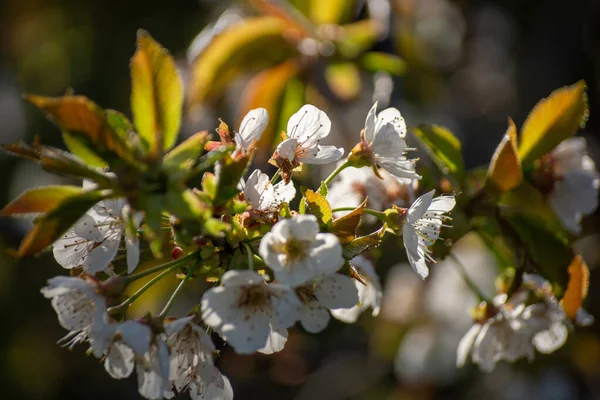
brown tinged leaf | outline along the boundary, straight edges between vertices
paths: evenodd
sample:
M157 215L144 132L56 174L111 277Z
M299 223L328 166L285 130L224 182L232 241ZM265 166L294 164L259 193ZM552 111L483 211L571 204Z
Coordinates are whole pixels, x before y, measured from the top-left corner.
M152 158L158 158L159 154L168 150L175 144L180 127L183 101L183 87L174 62L169 53L144 30L139 30L137 37L137 49L131 60L131 80L132 84L131 105L135 125L140 136L147 146L148 151Z
M521 135L519 147L519 156L524 164L528 164L551 151L554 147L567 138L575 134L577 130L585 124L589 113L585 81L581 80L575 84L555 90L546 98L539 101L529 114L523 125Z
M46 112L49 117L61 128L74 135L85 135L96 147L96 151L109 151L126 160L131 156L131 150L128 144L113 130L108 121L104 110L84 96L67 96L54 98L31 95L25 95L27 101Z
M343 245L343 255L346 260L350 260L355 257L372 248L376 247L380 245L387 229L386 224L382 224L384 225L378 230L368 235L363 236L356 238L347 244Z
M49 246L54 242L75 223L93 206L110 195L111 192L95 190L80 193L73 196L67 197L44 215L35 220L35 225L23 240L17 252L19 257L23 257L35 255Z
M32 160L39 161L40 157L40 148L30 146L22 142L11 144L6 144L0 145L0 148L12 155L18 156Z
M342 245L352 242L356 237L356 233L362 217L365 208L368 200L366 197L365 200L356 208L342 217L333 220L331 232L337 236Z
M588 266L580 255L576 255L572 261L568 268L569 278L567 288L561 301L561 305L568 317L574 321L577 315L577 311L581 308L583 302L587 296L589 285L589 276L590 274Z
M7 205L0 211L0 216L21 216L44 213L48 212L55 208L59 204L67 199L83 192L83 188L78 186L46 186L27 190Z
M488 172L486 184L491 185L502 193L512 190L522 182L523 176L520 159L517 153L517 131L514 123L510 117L508 121L509 125L506 133L497 148L491 160Z

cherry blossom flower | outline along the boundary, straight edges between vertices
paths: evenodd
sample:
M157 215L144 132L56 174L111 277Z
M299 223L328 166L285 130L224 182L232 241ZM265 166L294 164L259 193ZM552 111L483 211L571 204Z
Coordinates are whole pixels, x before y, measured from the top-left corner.
M361 313L372 307L372 315L376 317L379 313L382 297L382 290L380 281L371 262L363 256L358 256L350 260L350 264L356 268L358 274L364 283L360 282L354 278L353 282L358 292L358 302L354 304L351 308L339 308L331 310L332 315L337 319L347 323L352 323L356 322Z
M41 293L47 298L51 299L52 306L57 314L60 325L70 331L60 342L71 348L79 343L90 341L95 355L101 356L107 345L112 338L114 331L105 328L106 303L101 287L92 280L75 277L58 276L48 280L48 286L41 289Z
M225 273L222 278L222 285L208 290L203 296L201 303L202 318L207 325L212 328L240 354L249 354L257 351L267 354L281 350L287 339L287 328L294 324L298 317L297 308L298 300L293 291L287 286L275 284L267 284L262 276L256 272L245 270L232 270Z
M368 113L365 123L365 127L361 134L361 142L352 151L354 156L365 156L370 165L384 169L396 176L401 178L418 179L422 179L415 171L415 166L416 160L407 158L406 155L408 149L405 140L407 129L404 119L396 108L389 108L382 111L378 114L376 113L377 103L375 103Z
M523 279L523 286L508 300L506 294L497 295L494 301L494 307L490 307L470 329L460 341L457 351L457 366L463 366L470 354L473 363L478 364L482 371L491 372L498 361L503 360L513 362L525 356L531 363L534 357L534 349L544 353L550 353L558 349L565 343L568 332L566 325L566 317L556 298L551 293L551 288L549 283L539 276L524 274Z
M598 190L600 186L600 178L594 162L587 154L587 147L586 140L581 137L574 137L563 141L547 156L542 159L542 165L547 164L548 182L548 199L549 203L559 218L564 227L572 233L578 235L581 231L581 220L583 216L593 213L598 206Z
M273 219L277 214L282 203L289 203L295 197L296 193L294 185L290 182L286 183L282 181L274 185L272 185L268 176L257 169L251 174L246 182L242 185L243 189L244 199L252 206L251 215L258 217L263 217L269 220Z
M205 330L194 322L196 316L192 315L163 324L167 335L166 342L171 351L170 362L170 379L172 387L164 396L170 398L179 393L189 389L190 396L193 400L204 399L233 399L233 392L229 382L214 365L213 356L215 349L210 337Z
M302 163L309 164L326 164L337 161L342 157L344 150L333 146L323 146L318 143L330 134L331 122L325 112L312 105L304 105L301 109L290 118L287 125L287 138L279 144L273 157L273 163L282 170L283 177L288 182L291 171Z
M273 271L276 278L279 282L293 286L297 286L321 276L333 273L343 266L342 248L337 237L330 233L319 233L319 226L315 215L306 214L283 220L274 225L271 231L262 238L259 248L259 253L265 262Z
M390 174L383 169L378 171L380 178L373 172L372 168L366 167L359 168L347 168L341 171L336 179L332 183L327 195L327 199L333 209L337 208L350 207L357 208L368 197L368 202L367 207L374 210L381 210L391 207L393 204L402 207L406 207L414 201L414 191L418 181L406 178L399 178ZM338 218L349 211L338 211L333 214ZM363 215L363 218L373 216L367 216Z
M406 221L403 227L403 239L410 265L423 280L428 276L429 272L426 261L436 262L431 255L431 251L428 247L433 245L439 238L441 227L451 227L443 222L452 219L444 215L452 210L456 203L454 196L448 195L433 198L435 191L433 190L418 198L411 206L408 210Z
M56 260L60 265L67 269L82 267L84 271L91 275L106 270L117 254L125 228L122 212L127 203L125 199L120 198L101 201L93 207L81 218L59 239L53 245L53 253ZM139 261L139 241L137 237L126 237L125 243L126 247L128 274L136 268ZM137 228L141 221L141 214L135 216Z
M263 108L258 108L249 111L242 120L239 131L235 133L234 138L237 150L248 150L259 140L261 135L267 126L269 119L267 110Z
M295 288L296 293L301 301L299 308L299 316L300 322L306 331L313 333L321 332L328 325L330 318L330 311L333 312L339 309L348 309L357 305L359 301L358 291L354 283L352 278L338 273L334 273Z
M166 343L158 336L154 334L149 326L132 320L118 324L117 331L120 340L111 344L105 359L105 368L112 377L119 379L126 378L132 373L135 364L138 380L138 391L143 397L153 400L162 399L168 391L169 375L170 370L169 349Z

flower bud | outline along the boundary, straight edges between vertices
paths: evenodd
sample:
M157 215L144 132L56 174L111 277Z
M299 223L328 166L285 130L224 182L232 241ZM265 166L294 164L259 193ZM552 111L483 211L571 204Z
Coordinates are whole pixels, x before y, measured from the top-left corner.
M126 281L123 277L119 276L112 276L105 281L100 284L104 293L108 297L116 297L122 294L125 290L127 285Z
M181 247L177 246L173 248L171 252L171 256L173 260L176 260L184 256L184 251Z

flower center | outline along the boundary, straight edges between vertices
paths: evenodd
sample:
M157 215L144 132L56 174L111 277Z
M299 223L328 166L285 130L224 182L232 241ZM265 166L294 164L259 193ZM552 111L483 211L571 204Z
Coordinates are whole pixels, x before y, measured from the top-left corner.
M311 244L307 241L294 239L290 239L285 242L281 244L281 248L279 249L282 253L286 255L288 261L293 262L305 259L308 255L308 249Z
M311 283L310 285L306 285L302 286L296 288L295 291L299 299L305 304L312 302L316 300L314 293L313 285Z
M269 291L266 285L260 284L256 285L252 285L242 286L241 289L240 296L238 297L237 308L248 308L256 310L262 310L266 307L270 305L270 300L273 294Z

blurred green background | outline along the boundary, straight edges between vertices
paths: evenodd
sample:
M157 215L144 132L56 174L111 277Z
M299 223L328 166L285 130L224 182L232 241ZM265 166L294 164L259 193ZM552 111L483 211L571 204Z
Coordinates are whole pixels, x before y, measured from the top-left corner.
M588 139L591 155L598 165L600 158L600 98L600 2L592 0L550 1L499 0L495 1L405 0L372 0L371 6L384 11L390 6L391 33L374 46L376 50L398 53L410 66L405 77L367 76L359 97L348 103L331 98L331 117L357 137L374 93L402 111L410 125L426 122L447 125L461 138L468 168L487 163L506 127L506 118L511 115L519 126L535 103L555 89L583 78L588 82L591 117L582 135ZM436 266L429 281L423 285L405 265L397 267L398 242L386 242L377 268L385 285L383 313L377 320L365 314L356 325L333 323L326 332L308 336L299 329L292 331L286 350L273 356L238 356L225 347L217 363L231 380L237 399L580 399L600 398L600 324L578 331L561 350L550 356L538 355L535 363L501 364L493 374L485 375L470 367L460 371L454 368L456 343L469 327L468 308L474 301L447 261ZM129 113L129 60L134 51L136 30L146 29L177 58L184 78L187 72L187 49L201 30L234 3L215 0L142 1L86 0L4 0L0 7L0 142L30 141L38 134L45 144L62 146L59 131L20 97L22 93L61 95L69 87L103 106ZM64 273L48 253L34 259L16 261L10 257L30 223L2 218L0 222L0 336L0 399L139 399L134 376L122 382L111 379L93 357L85 357L85 345L68 352L54 343L64 334L49 303L38 293L47 278ZM26 188L58 181L33 164L0 154L1 204L5 204ZM587 309L600 319L600 279L596 270L600 262L599 212L585 220L583 238L576 243L593 272ZM236 82L221 101L196 111L184 123L182 135L189 135L201 129L213 129L219 116L235 125L236 103L245 81ZM487 291L493 290L494 262L476 238L467 237L457 245L457 253L474 277ZM170 282L165 282L148 295L144 307L160 305ZM201 291L192 287L178 313L199 300ZM364 3L358 0L353 13L364 14ZM341 136L347 150L353 141Z

